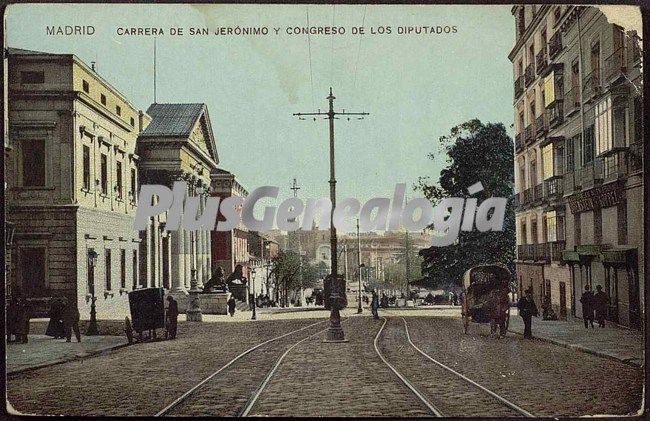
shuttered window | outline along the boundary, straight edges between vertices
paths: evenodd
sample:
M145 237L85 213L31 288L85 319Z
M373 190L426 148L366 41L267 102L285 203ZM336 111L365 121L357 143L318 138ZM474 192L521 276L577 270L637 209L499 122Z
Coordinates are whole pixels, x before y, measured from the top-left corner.
M542 166L543 164L542 171L543 179L546 180L554 176L553 148L553 144L548 144L542 148Z
M596 155L599 155L612 149L612 104L611 97L609 97L597 104L595 108L595 131L596 151Z
M545 107L547 107L554 102L555 98L555 85L554 81L555 75L552 71L544 80L544 103Z
M557 216L555 211L545 213L546 230L547 236L547 242L554 242L558 240L557 235Z

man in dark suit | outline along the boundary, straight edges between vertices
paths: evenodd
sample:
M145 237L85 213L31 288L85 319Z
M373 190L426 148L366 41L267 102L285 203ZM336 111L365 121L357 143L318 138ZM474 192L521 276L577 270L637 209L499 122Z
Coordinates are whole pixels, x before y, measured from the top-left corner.
M523 297L521 297L519 301L517 306L519 311L519 314L522 318L524 323L524 338L532 338L532 316L538 317L538 311L532 295L532 289L528 289Z
M175 339L177 331L177 318L179 313L178 306L178 302L170 295L167 296L168 305L166 317L167 319L167 334L170 339Z

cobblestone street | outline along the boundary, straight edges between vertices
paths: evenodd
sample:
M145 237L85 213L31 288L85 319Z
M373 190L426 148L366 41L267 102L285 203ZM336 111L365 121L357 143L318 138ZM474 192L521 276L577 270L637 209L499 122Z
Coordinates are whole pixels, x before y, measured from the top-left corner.
M501 340L490 336L488 326L473 325L469 335L463 335L460 318L440 315L437 311L420 314L385 311L386 324L380 333L384 320L372 320L365 312L361 317L345 311L343 326L348 342L337 344L323 342L327 319L305 313L292 319L237 322L181 323L177 340L137 344L92 357L11 375L8 379L8 399L14 409L23 413L45 415L154 415L243 352L260 343L297 329L304 329L263 345L233 362L163 415L190 415L237 416L248 403L251 415L290 416L431 416L432 412L384 363L375 349L373 342L378 333L377 346L382 356L445 416L518 416L517 412L423 356L407 341L406 326L414 344L429 356L534 415L553 416L636 413L641 405L643 369L539 340L526 340L514 333ZM261 383L268 375L268 383L260 390ZM275 372L270 372L285 352Z

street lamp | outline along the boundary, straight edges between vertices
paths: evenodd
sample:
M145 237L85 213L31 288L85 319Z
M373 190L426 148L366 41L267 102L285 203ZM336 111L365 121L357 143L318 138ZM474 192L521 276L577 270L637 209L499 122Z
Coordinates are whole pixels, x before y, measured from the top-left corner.
M91 247L88 251L88 265L89 275L88 273L89 280L89 284L91 296L91 303L90 320L88 328L86 334L88 336L94 336L99 334L97 326L96 313L96 298L95 294L94 271L98 255L96 251Z
M359 283L358 289L359 287L358 296L358 309L357 313L360 314L362 313L362 305L361 301L362 297L361 288L362 288L361 275L361 271L364 267L365 269L365 264L361 263L359 266L358 271L358 285Z
M252 315L251 320L256 320L256 310L255 289L255 277L256 271L253 267L250 271L251 282L252 290Z

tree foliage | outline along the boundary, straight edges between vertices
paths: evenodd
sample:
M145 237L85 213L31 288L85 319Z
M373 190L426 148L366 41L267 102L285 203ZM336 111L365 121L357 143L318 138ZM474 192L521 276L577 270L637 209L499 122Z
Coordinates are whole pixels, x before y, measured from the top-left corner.
M508 197L503 231L495 232L461 231L457 242L447 247L431 247L420 252L424 259L423 272L429 285L462 284L462 274L471 267L481 264L497 263L506 264L514 274L515 242L515 225L513 195L514 173L514 148L512 139L507 135L505 127L500 123L484 124L474 118L451 129L449 135L440 137L439 153L446 155L447 166L441 171L438 181L433 183L428 176L420 177L417 188L435 205L443 198L448 197L469 198L467 188L480 181L485 190L471 196L478 199L478 204L490 197ZM437 153L429 153L430 160L437 158Z

